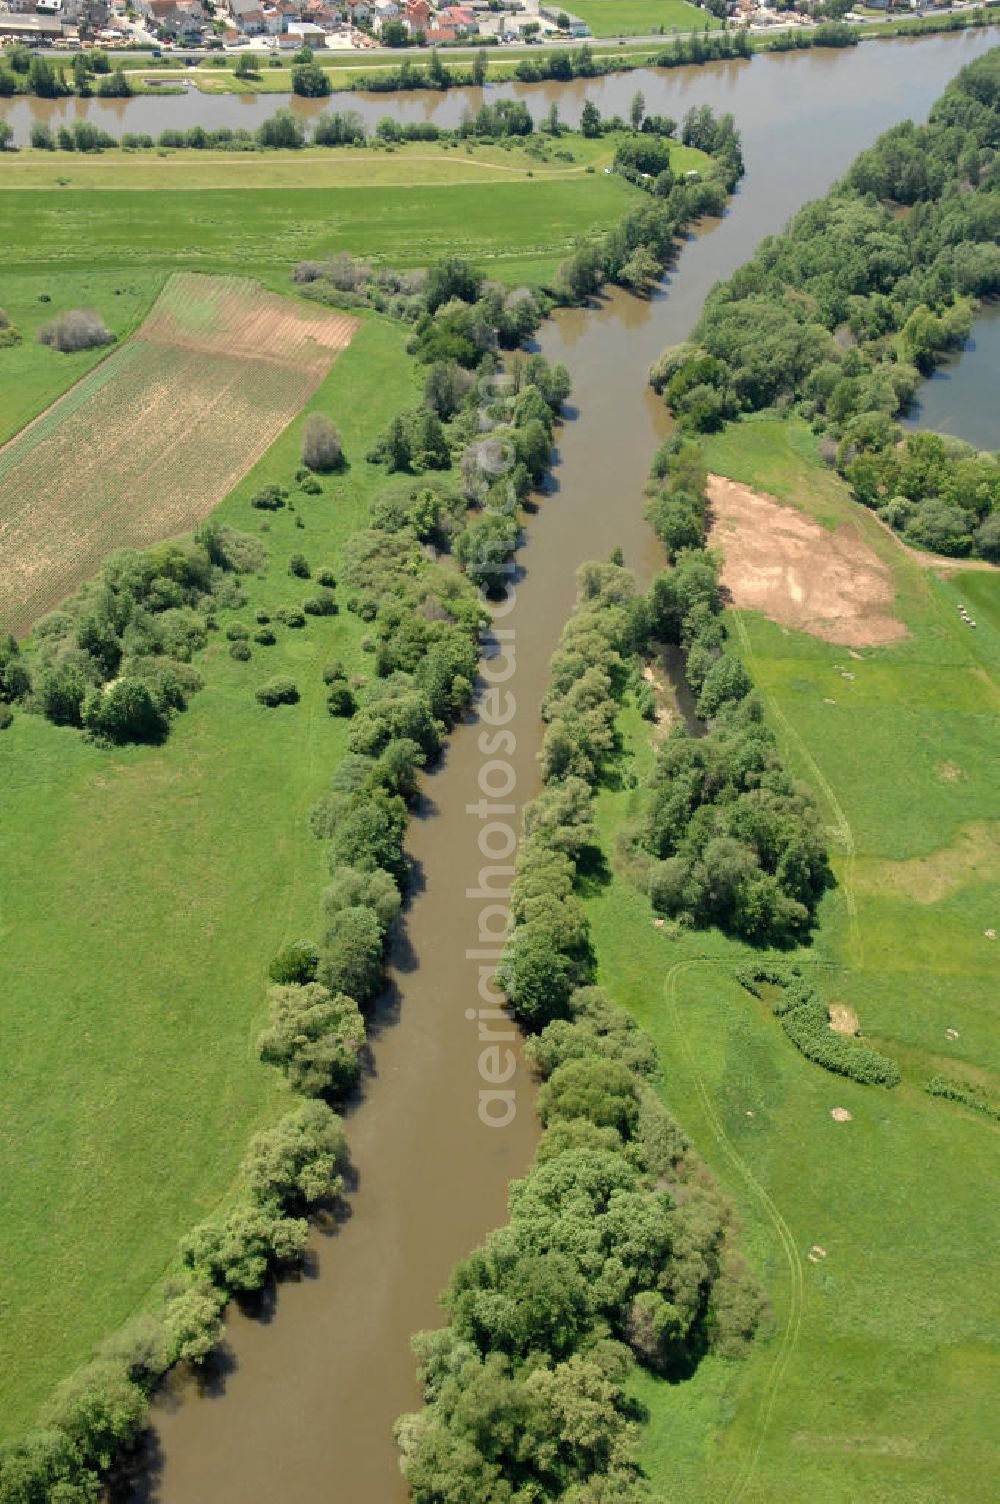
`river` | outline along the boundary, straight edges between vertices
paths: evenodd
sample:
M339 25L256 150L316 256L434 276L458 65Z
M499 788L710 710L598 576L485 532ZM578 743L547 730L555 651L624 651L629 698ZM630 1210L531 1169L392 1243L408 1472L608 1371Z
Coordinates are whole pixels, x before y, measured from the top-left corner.
M998 418L998 394L1000 390L1000 305L994 302L983 307L963 348L937 369L931 377L920 385L903 425L906 430L926 429L959 437L981 449L1000 449L1000 422Z
M155 1453L135 1499L171 1504L393 1504L405 1498L390 1430L397 1414L417 1402L408 1344L411 1331L440 1320L435 1299L453 1264L503 1218L506 1180L524 1169L535 1141L531 1085L518 1070L516 1119L503 1131L479 1123L476 1026L467 1016L477 1005L479 927L485 900L466 896L479 887L481 819L467 810L481 799L479 729L472 720L453 734L442 767L426 782L426 796L407 843L420 880L393 962L394 995L385 1005L374 1038L375 1071L347 1126L359 1179L350 1217L331 1235L316 1234L310 1276L282 1285L265 1319L230 1317L226 1372L200 1397L190 1385L157 1403ZM644 581L659 559L642 515L641 490L652 452L665 428L664 411L645 385L647 367L664 346L688 335L710 286L745 261L764 234L778 229L803 202L822 193L879 131L907 115L922 117L960 65L990 45L982 33L910 42L893 41L839 52L778 55L702 69L516 91L535 100L559 99L571 119L585 96L614 111L640 86L652 111L680 115L693 100L732 110L742 131L749 173L728 215L689 239L661 290L645 303L617 291L588 310L563 311L541 331L540 349L569 366L574 381L573 414L558 435L558 460L550 489L526 518L515 607L501 622L517 667L508 680L517 746L508 759L517 781L509 802L518 806L536 790L539 711L550 655L573 602L575 567L620 545ZM418 107L455 115L461 101L426 95ZM411 111L416 102L383 95L378 113ZM237 99L210 104L243 109Z

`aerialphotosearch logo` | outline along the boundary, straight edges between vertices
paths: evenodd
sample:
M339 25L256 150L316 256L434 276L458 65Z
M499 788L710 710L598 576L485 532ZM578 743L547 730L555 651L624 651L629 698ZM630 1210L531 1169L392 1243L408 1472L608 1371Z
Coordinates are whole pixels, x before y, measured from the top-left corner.
M515 561L496 557L496 544L486 535L478 565L492 577L493 592L482 586L481 597L492 618L479 671L485 686L477 698L480 799L466 806L466 813L480 822L476 842L485 864L479 870L477 887L466 889L466 898L481 903L477 924L477 945L466 951L466 959L478 963L477 1007L466 1010L466 1018L478 1025L479 1118L487 1127L504 1128L515 1119L517 1108L514 1080L518 1063L512 1046L517 1034L497 981L497 970L507 939L517 837L516 771L511 761L517 745L512 725L516 712L516 698L507 685L516 672L515 631L501 624L516 606ZM519 505L516 488L509 478L517 462L514 446L509 441L489 436L494 424L490 409L498 396L492 375L481 378L479 428L484 437L474 446L472 468L466 483L485 514L515 516Z

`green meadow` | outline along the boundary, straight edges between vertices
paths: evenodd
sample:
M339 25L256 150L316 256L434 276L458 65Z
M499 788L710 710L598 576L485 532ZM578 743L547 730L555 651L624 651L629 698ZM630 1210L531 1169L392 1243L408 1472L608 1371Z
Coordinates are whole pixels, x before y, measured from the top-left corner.
M573 13L588 23L593 35L597 37L637 35L646 35L661 31L687 33L718 27L720 22L708 12L683 0L574 0Z
M0 1383L0 1436L27 1426L56 1381L89 1356L95 1343L140 1307L170 1268L178 1238L225 1197L250 1133L285 1109L281 1075L258 1060L254 1042L265 1015L267 965L280 946L315 930L323 877L322 850L306 820L345 747L348 723L328 716L320 668L333 656L360 668L362 623L345 613L293 630L279 626L276 646L253 645L252 662L233 661L221 630L198 661L205 682L163 746L98 749L71 730L21 713L0 739L4 815L0 851L0 942L4 959L5 1086L0 1101L0 1173L6 1208L0 1224L0 1305L6 1316ZM345 537L362 523L381 475L362 459L376 433L418 390L400 326L368 319L308 406L335 416L351 468L324 481L321 496L296 495L294 511L263 514L250 508L247 497L268 481L286 483L299 460L300 417L214 515L252 532L268 517L266 574L247 583L248 606L219 617L253 626L253 609L300 604L310 587L287 572L290 555L301 550L315 569L336 564ZM268 711L255 702L254 689L277 673L293 677L302 695L298 705Z
M421 182L418 170L403 185L393 156L387 157L394 170L387 183L379 180L383 159L373 151L367 158L369 182L290 188L271 186L223 191L169 185L185 178L173 158L153 159L161 172L156 186L129 189L95 188L83 192L22 188L16 173L0 170L0 243L5 285L9 274L27 269L77 273L115 268L161 268L274 274L302 259L322 257L343 250L395 265L422 265L437 256L461 252L477 260L491 274L509 283L551 274L577 238L601 233L618 220L636 193L622 179L599 172L547 179L540 168L486 174L486 181ZM63 175L79 179L80 165L69 163ZM231 168L231 181L239 182L239 166Z
M649 901L630 885L620 862L613 881L595 885L587 899L602 980L653 1034L662 1056L665 1099L733 1197L747 1251L764 1279L770 1306L767 1330L744 1363L707 1359L680 1398L646 1376L636 1388L650 1415L645 1458L658 1489L671 1502L809 1500L813 1504L985 1501L994 1497L997 1460L991 1416L1000 1390L991 1263L998 1231L992 1169L997 1129L989 1118L924 1090L934 1074L965 1081L996 1100L1000 1092L996 1023L1000 963L1000 877L1000 573L964 571L940 577L910 557L819 463L806 428L773 420L735 426L706 444L709 467L810 511L827 526L855 526L890 568L907 634L897 645L854 654L749 613L729 611L729 627L751 670L790 768L814 788L828 823L837 886L824 899L814 943L794 954L828 1001L854 1008L864 1035L901 1065L903 1083L891 1092L831 1075L798 1054L767 1007L738 986L733 974L753 953L719 934L655 926ZM623 782L599 795L600 828L612 862L638 797ZM652 759L647 725L627 710L622 720L628 766L642 778ZM959 601L975 616L975 631L960 622ZM834 1121L833 1107L847 1108L851 1121Z
M74 731L19 712L0 738L0 877L4 1012L3 1089L0 1093L0 1310L5 1316L0 1382L0 1439L27 1428L52 1388L154 1293L170 1269L179 1237L225 1199L250 1134L286 1109L280 1074L258 1061L254 1043L265 1018L267 966L280 946L315 931L324 879L322 853L306 821L345 748L348 723L328 716L320 668L334 656L359 671L364 626L345 613L278 630L276 646L253 645L250 663L235 661L221 630L197 661L204 683L161 747L96 748ZM65 169L77 186L0 188L0 302L25 338L0 353L0 443L20 428L101 359L102 350L66 356L36 343L38 328L62 308L94 306L121 340L137 326L171 271L182 268L253 275L286 294L295 262L347 250L410 266L459 250L510 282L552 272L573 241L612 225L636 193L619 179L582 172L589 144L571 138L573 177L528 177L530 159L486 152L474 166L463 151L414 154L362 153L372 184L358 187L345 153L340 184L279 189L281 164L267 165L255 188L159 188L183 178L187 154L142 164L156 176L142 189L88 188L79 160ZM267 571L247 582L248 605L220 619L253 625L253 610L300 604L310 587L287 572L293 552L338 574L342 544L363 523L382 476L363 456L393 415L417 401L420 383L403 325L371 315L301 415L213 515L237 528L263 532ZM298 463L302 422L312 408L331 414L342 434L349 467L277 514L253 510L248 497L267 482L287 483ZM295 679L302 697L297 705L268 711L255 702L254 688L279 673Z

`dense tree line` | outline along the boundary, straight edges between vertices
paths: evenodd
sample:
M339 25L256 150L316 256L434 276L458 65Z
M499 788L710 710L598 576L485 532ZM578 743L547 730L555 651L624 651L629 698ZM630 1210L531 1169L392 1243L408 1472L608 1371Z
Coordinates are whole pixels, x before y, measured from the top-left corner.
M765 240L752 260L711 293L690 341L666 351L650 375L684 429L709 431L744 413L773 408L798 412L825 436L829 454L860 499L917 546L955 555L973 553L1000 560L1000 465L995 454L980 455L960 441L920 433L902 441L896 417L910 403L920 378L968 337L976 300L1000 293L1000 48L964 68L934 107L926 127L903 122L861 155L831 194L801 210L785 233Z
M627 1398L627 1377L634 1364L677 1379L689 1374L707 1350L738 1357L752 1338L762 1310L758 1288L736 1249L729 1208L665 1108L658 1093L658 1063L652 1042L592 979L587 919L573 890L579 863L594 853L591 801L609 725L644 615L631 575L617 565L584 565L578 603L553 662L546 714L581 751L575 767L545 762L545 791L527 807L512 899L515 927L501 974L513 1008L530 1035L528 1057L543 1082L537 1104L545 1131L532 1169L510 1188L510 1221L454 1270L444 1298L450 1324L414 1339L427 1407L397 1422L403 1470L416 1504L473 1499L486 1504L516 1499L638 1502L651 1498L637 1460L637 1411ZM586 693L575 697L572 686L590 680Z
M736 976L742 986L757 998L762 997L762 983L777 990L771 1011L780 1021L785 1032L804 1056L827 1069L861 1083L895 1087L901 1079L900 1071L893 1061L872 1047L833 1031L831 1027L829 1010L814 987L805 981L797 967L750 966L740 970Z
M706 475L698 446L677 435L665 444L654 461L648 513L674 564L654 580L647 598L649 632L654 641L683 648L686 678L697 698L697 714L709 724L705 735L692 736L679 724L660 747L645 800L638 835L641 849L653 858L647 870L648 891L658 911L697 925L715 924L756 944L787 944L806 935L829 876L821 823L811 792L788 777L745 668L729 644L722 614L718 559L705 549Z

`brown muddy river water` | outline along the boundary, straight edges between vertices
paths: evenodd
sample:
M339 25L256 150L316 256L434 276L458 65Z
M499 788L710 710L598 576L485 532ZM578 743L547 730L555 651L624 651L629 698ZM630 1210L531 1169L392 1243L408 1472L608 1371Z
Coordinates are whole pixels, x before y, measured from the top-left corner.
M311 1275L283 1285L264 1320L234 1314L228 1324L228 1371L204 1395L188 1384L157 1404L155 1449L147 1479L132 1499L169 1504L387 1504L406 1499L390 1429L396 1416L418 1402L408 1341L413 1330L440 1320L435 1299L453 1264L504 1217L506 1182L525 1168L535 1141L531 1086L520 1067L512 1081L518 1112L507 1128L481 1123L477 1025L479 967L492 964L490 898L476 895L484 865L505 859L522 803L536 791L539 711L550 656L573 600L576 565L620 546L644 580L659 561L642 514L641 486L665 419L645 384L647 368L663 347L688 335L711 284L730 273L804 202L822 193L879 131L905 116L922 117L960 65L988 48L988 36L967 34L913 42L888 42L840 52L791 54L702 69L515 90L542 113L554 97L568 120L590 96L606 111L625 110L635 88L643 88L649 110L679 117L692 101L732 110L742 132L749 172L728 216L688 241L663 289L647 303L616 292L591 310L559 314L543 330L539 348L571 369L573 417L562 427L553 487L526 519L515 606L497 623L514 666L496 656L486 666L500 691L490 708L512 734L498 752L481 750L482 723L458 728L440 769L427 781L425 803L408 839L419 882L393 961L394 996L385 1004L374 1037L375 1074L347 1122L358 1181L349 1218L334 1233L314 1236ZM202 120L217 125L227 109L253 123L252 110L240 99L127 103L129 129ZM377 99L377 112L458 117L463 98ZM510 807L491 820L478 813L483 793ZM143 125L139 110L160 111Z

